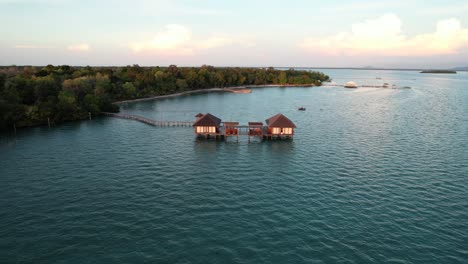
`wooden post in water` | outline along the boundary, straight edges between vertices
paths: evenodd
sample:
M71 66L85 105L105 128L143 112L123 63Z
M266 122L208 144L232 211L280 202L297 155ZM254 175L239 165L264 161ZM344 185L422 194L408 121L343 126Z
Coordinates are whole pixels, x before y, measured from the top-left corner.
M14 132L16 135L16 123L14 123Z
M49 117L47 118L48 122L48 126L50 129L51 125L50 122L50 118Z

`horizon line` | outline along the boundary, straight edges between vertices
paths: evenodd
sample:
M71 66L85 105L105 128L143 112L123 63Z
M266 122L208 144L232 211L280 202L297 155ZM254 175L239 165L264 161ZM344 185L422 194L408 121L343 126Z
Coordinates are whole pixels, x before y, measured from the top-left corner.
M182 68L195 68L205 66L210 66L216 68L276 68L282 68L305 69L336 69L359 70L391 70L410 71L433 70L449 70L464 71L468 71L468 66L464 67L438 68L418 68L378 67L331 67L309 66L217 66L206 64L196 66L192 65L186 65L180 66L176 64L162 65L140 65L136 63L135 64L117 65L75 65L63 64L31 65L26 65L28 64L20 65L13 64L7 65L0 65L0 68L9 67L45 67L49 65L56 66L84 67L99 67L103 68L122 67L132 66L137 65L142 68L161 67L168 67L172 65Z

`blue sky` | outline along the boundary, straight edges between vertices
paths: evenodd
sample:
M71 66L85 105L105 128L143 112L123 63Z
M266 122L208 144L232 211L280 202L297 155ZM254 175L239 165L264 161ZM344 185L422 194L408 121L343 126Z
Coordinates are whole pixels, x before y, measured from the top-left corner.
M425 0L365 1L259 1L208 1L118 0L114 1L30 0L0 0L0 65L34 65L57 64L82 65L125 65L130 64L195 66L205 64L220 66L301 66L324 67L363 67L367 66L386 67L425 68L468 66L468 1L431 1Z

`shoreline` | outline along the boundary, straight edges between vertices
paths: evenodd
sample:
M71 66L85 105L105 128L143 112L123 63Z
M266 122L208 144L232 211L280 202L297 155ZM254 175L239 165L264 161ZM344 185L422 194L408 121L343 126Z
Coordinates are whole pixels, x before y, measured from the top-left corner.
M181 96L191 94L200 93L223 92L227 92L239 94L251 93L247 90L258 88L288 87L312 87L317 85L311 84L287 84L283 85L279 84L271 84L267 85L260 85L240 86L236 86L220 88L214 88L200 89L188 91L166 95L156 96L126 100L118 101L111 103L117 105L128 103L146 101L153 100L162 99ZM16 129L22 129L36 127L42 127L47 126L47 122L45 121L28 124L17 124ZM65 120L59 123L53 123L52 126L55 126L61 123L79 121L87 120L90 118L88 116L80 118L71 120ZM92 117L99 116L103 116L105 115L101 112ZM0 130L1 133L8 130Z
M199 93L222 92L240 93L239 91L257 88L281 87L312 87L317 85L311 84L270 84L266 85L256 85L242 86L238 86L219 88L215 88L199 89L195 90L176 93L173 94L156 96L140 98L113 102L113 104L119 105L120 104L135 102L154 100L161 99L176 97L190 94Z

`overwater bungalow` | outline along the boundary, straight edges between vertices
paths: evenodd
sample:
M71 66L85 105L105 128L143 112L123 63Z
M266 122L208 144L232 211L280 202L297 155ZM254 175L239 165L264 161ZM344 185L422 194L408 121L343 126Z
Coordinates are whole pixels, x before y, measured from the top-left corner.
M224 122L224 135L227 136L238 136L239 132L238 130L239 122Z
M194 129L196 135L208 137L213 136L217 137L216 136L220 135L220 133L221 119L218 118L209 113L207 113L197 118L193 125Z
M268 132L266 136L272 138L270 137L283 138L292 138L294 134L294 130L296 126L292 121L282 114L278 114L273 116L267 119L266 118L267 130Z
M262 137L263 135L263 123L261 122L248 122L248 133L249 137L252 136Z
M203 116L203 114L201 113L197 113L199 114L195 115L196 119L197 120Z
M205 114L200 114L196 116L196 120L193 124L195 134L199 137L213 138L217 139L226 140L230 137L236 137L238 142L240 136L248 136L250 142L251 138L259 138L265 140L289 138L293 137L296 126L292 121L282 114L278 114L267 119L265 127L264 122L248 122L248 125L239 125L239 122L222 122L220 118L216 117L209 113Z

